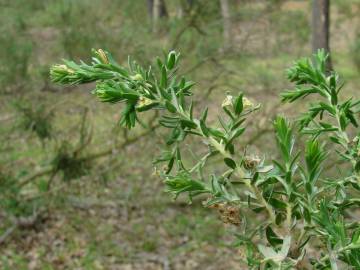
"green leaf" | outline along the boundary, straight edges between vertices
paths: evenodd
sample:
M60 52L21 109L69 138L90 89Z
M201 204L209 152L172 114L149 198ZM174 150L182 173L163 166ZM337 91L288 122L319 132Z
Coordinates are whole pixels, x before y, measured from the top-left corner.
M289 123L286 118L279 116L278 116L274 122L274 127L275 129L277 142L282 154L282 156L285 162L286 163L290 162L290 158L293 150L294 142L293 132L291 127Z
M208 112L208 107L206 107L203 112L200 118L201 120L205 122L207 118Z
M162 70L163 66L163 64L160 58L158 56L157 59L156 59L159 70Z
M303 210L304 217L307 223L311 224L311 217L310 210L306 207L304 207Z
M210 134L214 137L218 138L225 139L225 137L224 133L217 129L211 128L209 127L208 129Z
M170 71L175 65L176 57L176 53L175 51L171 51L168 55L167 60L167 67Z
M294 89L296 90L289 90L281 93L282 101L285 102L289 102L291 103L299 99L299 98L303 98L311 94L316 93L320 93L318 89L317 88L309 87L298 87Z
M176 113L177 111L176 107L169 101L167 99L165 102L165 106L168 111L172 113Z
M236 163L233 159L229 158L225 158L224 161L226 165L232 169L235 169L237 167Z
M208 137L209 135L209 130L206 125L204 121L202 120L200 120L200 127L202 132L205 137Z
M182 119L180 120L182 125L185 129L185 127L192 129L196 129L197 127L196 123L193 122L193 121L186 119Z
M242 113L243 109L243 94L241 94L243 93L239 94L236 98L234 102L234 111L236 115L240 115Z
M189 174L184 171L180 171L177 175L173 176L167 176L165 180L165 183L167 187L167 191L173 194L174 194L175 198L177 198L181 193L188 192L196 192L196 194L205 193L209 193L209 191L205 185L201 182L197 180L192 179L192 178Z
M236 122L232 124L231 128L231 132L232 131L238 128L238 127L247 119L243 118L236 121Z
M156 107L160 104L157 102L153 102L153 103L146 105L144 105L140 107L136 107L136 110L139 112L144 112L154 108L155 107Z
M360 172L360 160L358 160L355 165L354 168L356 172Z
M348 124L347 118L346 118L345 114L341 113L340 116L340 126L342 131L344 131L346 128Z
M228 142L229 143L230 143L237 138L243 134L245 130L245 128L238 128L237 130L233 131L231 136Z
M167 76L167 71L165 66L163 66L161 70L161 74L160 87L165 88L167 87L167 82L168 84L167 79L168 79Z
M193 120L193 105L194 105L192 100L191 100L189 108L189 115L191 120Z
M326 158L327 154L324 149L324 147L319 145L318 141L314 140L311 140L306 143L305 158L308 177L309 185L311 185L310 189L318 179L320 176L322 169L321 165Z
M279 209L283 209L283 210L287 208L287 204L284 202L280 200L273 197L268 200L269 202L274 208Z

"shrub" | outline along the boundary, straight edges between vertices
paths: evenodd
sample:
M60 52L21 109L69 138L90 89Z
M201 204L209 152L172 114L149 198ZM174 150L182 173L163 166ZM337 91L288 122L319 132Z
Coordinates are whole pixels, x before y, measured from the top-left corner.
M13 104L20 116L19 127L25 131L30 131L36 134L39 139L43 141L52 137L52 123L51 123L53 116L53 111L47 112L44 104L40 104L36 108L25 102L18 102Z
M320 50L312 59L300 59L288 71L288 79L295 84L294 89L283 92L281 96L284 102L294 102L311 95L313 102L297 122L301 132L307 139L304 149L298 150L301 145L296 143L296 131L293 123L279 115L274 121L275 135L281 158L272 162L237 148L236 142L245 133L247 120L260 106L249 100L241 93L235 96L227 95L221 106L225 116L219 115L219 125L211 125L208 120L208 108L204 109L199 119L194 115L194 104L191 99L193 82L176 77L180 55L172 50L163 60L157 58L157 69L145 69L130 60L127 68L117 64L110 54L102 50L93 51L92 64L68 62L51 67L51 77L54 82L64 84L77 84L97 82L93 92L101 101L111 103L125 103L120 124L133 129L143 112L154 110L164 111L158 122L171 131L165 143L171 148L157 160L166 164L165 169L158 173L164 180L168 192L176 197L186 193L191 201L195 196L206 196L204 207L216 209L224 222L238 227L237 244L243 246L247 263L250 269L342 269L346 265L354 269L360 269L360 226L348 213L358 208L360 202L357 198L360 190L360 134L352 135L353 127L358 128L359 101L352 98L343 101L341 94L342 85L336 72L325 73L326 54ZM206 153L190 166L185 164L183 156L184 150L183 142L191 135L203 140ZM350 165L336 175L327 175L324 171L324 161L335 157ZM222 157L226 168L221 174L215 173L208 174L205 168L215 156Z

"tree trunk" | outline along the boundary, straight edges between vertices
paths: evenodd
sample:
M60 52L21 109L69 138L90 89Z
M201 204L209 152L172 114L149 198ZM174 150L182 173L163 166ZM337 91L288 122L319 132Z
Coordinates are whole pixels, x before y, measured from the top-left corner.
M223 22L223 39L224 45L223 47L225 50L230 48L231 46L231 20L230 15L229 4L228 0L220 0L221 11Z
M328 60L326 64L326 67L328 71L332 70L332 64L330 56L329 36L330 16L329 12L330 4L330 0L313 0L312 7L312 49L314 53L319 49L324 49L329 55Z
M168 14L165 2L165 0L151 0L152 4L152 13L153 27L153 31L156 32L158 31L158 22L160 18L164 18L168 17ZM149 4L149 1L148 2Z
M166 7L165 0L160 0L160 17L163 18L167 18L168 16L167 8Z
M153 8L154 0L147 0L147 9L149 18L152 20L153 16Z
M177 18L182 19L183 17L184 12L184 8L182 0L178 0L177 11Z
M178 6L177 13L177 17L181 19L182 18L185 16L188 16L190 14L194 7L195 1L193 0L178 0Z

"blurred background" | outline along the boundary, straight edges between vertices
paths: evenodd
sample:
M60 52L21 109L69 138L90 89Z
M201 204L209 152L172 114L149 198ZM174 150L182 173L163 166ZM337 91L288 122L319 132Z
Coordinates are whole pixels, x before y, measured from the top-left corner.
M310 55L315 48L322 47L331 52L331 63L346 82L344 94L359 98L360 68L360 0L330 0L323 0L125 0L0 0L0 269L246 269L242 264L242 251L234 247L233 229L225 226L214 213L202 208L200 201L189 207L185 197L175 201L165 193L160 179L153 172L153 158L159 155L167 131L154 124L152 115L146 116L143 125L129 132L118 125L122 105L103 105L89 93L94 85L63 87L52 84L49 79L49 67L64 58L68 59L90 61L91 48L100 48L110 51L119 63L126 65L128 55L145 65L153 64L155 58L175 48L182 56L180 73L197 83L194 92L198 110L209 104L211 115L215 115L227 92L236 93L241 90L251 99L262 104L262 109L251 122L241 145L249 145L269 158L277 155L270 123L276 114L293 115L302 111L301 107L280 105L279 92L292 86L286 80L285 69L297 58ZM198 147L190 141L188 147Z

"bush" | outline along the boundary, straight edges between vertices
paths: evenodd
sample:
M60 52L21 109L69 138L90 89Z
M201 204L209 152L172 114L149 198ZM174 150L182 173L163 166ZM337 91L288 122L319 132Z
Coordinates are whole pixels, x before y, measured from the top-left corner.
M135 127L143 112L156 109L164 112L158 122L171 131L165 142L172 149L165 151L158 161L167 164L159 173L169 191L175 198L182 194L187 194L190 201L197 196L205 196L204 207L216 209L223 221L238 227L237 244L243 247L249 269L291 269L295 268L340 269L346 266L360 269L360 226L347 212L358 208L360 202L357 198L360 188L360 133L351 136L353 127L358 128L359 101L352 98L343 101L341 94L342 85L336 72L325 73L326 54L320 50L312 59L299 59L288 71L288 79L296 85L293 90L286 91L281 95L284 102L295 102L308 96L313 96L313 102L297 122L300 131L307 139L304 149L296 141L295 125L280 115L274 121L275 135L281 158L272 162L238 148L236 143L246 130L247 119L261 107L240 93L235 96L227 95L221 106L226 117L220 115L218 126L208 122L208 108L204 109L200 117L194 115L194 104L191 99L193 82L177 77L179 54L172 51L162 60L157 58L157 69L145 69L132 61L127 68L117 64L110 54L102 50L96 50L90 64L67 61L51 68L51 77L54 82L64 84L77 84L96 82L96 87L93 92L101 101L111 103L124 102L121 124L129 128ZM206 153L189 167L184 160L184 142L188 136L194 136L203 140ZM323 163L334 156L349 165L337 175L327 175ZM226 167L222 173L206 173L208 162L216 156L222 158ZM335 146L335 151L331 150L331 145Z

